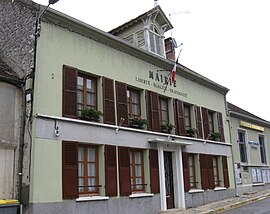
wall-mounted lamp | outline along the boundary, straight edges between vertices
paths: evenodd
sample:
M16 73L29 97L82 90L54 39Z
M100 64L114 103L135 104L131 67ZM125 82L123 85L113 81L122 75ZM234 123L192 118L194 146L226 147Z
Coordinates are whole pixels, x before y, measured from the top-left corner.
M54 129L54 133L56 137L59 137L60 133L60 132L59 128L56 123L58 122L55 120Z
M49 0L49 3L48 4L42 11L39 15L37 19L37 25L36 36L39 37L40 35L41 26L40 23L40 19L44 13L48 8L50 5L54 4L60 0Z

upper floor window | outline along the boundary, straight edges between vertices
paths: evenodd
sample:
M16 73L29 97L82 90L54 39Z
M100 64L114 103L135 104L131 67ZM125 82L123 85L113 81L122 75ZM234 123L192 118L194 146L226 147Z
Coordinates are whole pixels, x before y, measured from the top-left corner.
M134 89L129 89L128 87L127 92L127 100L128 114L128 118L130 119L134 117L139 117L141 115L140 110L140 92Z
M238 140L239 146L240 158L241 162L247 162L247 158L246 143L246 136L244 131L240 130L238 130Z
M161 97L159 98L160 108L160 121L161 127L162 125L167 126L168 122L169 124L169 119L168 104L168 100L165 98Z
M144 186L144 172L143 151L141 150L135 149L131 149L130 152L130 172L131 184L131 188L132 192L143 191L144 191L145 187Z
M151 27L150 25L149 31L150 41L151 51L160 55L161 53L161 43L160 36L159 32L156 27L152 25Z
M263 135L259 135L260 152L261 158L261 162L263 163L267 163L266 157L266 153L265 144L264 137Z
M184 104L184 109L185 123L185 129L187 130L191 128L192 128L191 125L191 117L190 106L186 104Z
M80 75L80 73L77 77L77 107L78 117L81 117L81 110L88 108L92 108L97 109L97 95L96 78L90 76L84 75Z
M79 145L78 150L78 172L79 188L79 192L80 194L99 193L98 178L98 146Z
M209 131L210 134L214 132L214 125L213 112L209 111L208 112L208 117Z

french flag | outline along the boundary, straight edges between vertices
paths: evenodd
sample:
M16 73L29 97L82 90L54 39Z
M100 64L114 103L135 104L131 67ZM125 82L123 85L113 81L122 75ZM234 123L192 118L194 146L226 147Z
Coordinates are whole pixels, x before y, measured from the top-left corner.
M171 75L172 81L173 84L175 80L176 72L177 62L176 61L172 70L172 71Z

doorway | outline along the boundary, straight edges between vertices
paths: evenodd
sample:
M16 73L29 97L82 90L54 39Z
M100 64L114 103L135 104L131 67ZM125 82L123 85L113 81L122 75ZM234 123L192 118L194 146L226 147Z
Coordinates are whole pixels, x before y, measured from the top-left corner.
M167 209L170 209L175 207L174 204L174 190L173 175L172 158L172 152L164 152L164 163L165 179L166 195L166 199Z

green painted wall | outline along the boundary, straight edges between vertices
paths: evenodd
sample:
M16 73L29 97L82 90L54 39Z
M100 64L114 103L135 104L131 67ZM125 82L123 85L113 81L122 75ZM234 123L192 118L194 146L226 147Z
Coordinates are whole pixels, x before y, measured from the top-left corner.
M62 141L39 139L36 138L32 147L32 152L31 171L36 173L31 173L30 201L30 203L47 202L53 202L62 201L62 164L61 166L62 160Z
M136 58L129 54L116 50L90 39L56 26L43 23L42 26L41 36L38 43L37 64L35 92L35 112L58 116L62 116L62 68L63 64L75 67L82 71L91 73L100 77L105 76L128 84L143 89L155 91L167 97L174 97L189 103L207 107L213 110L222 111L225 121L225 112L224 97L219 93L189 80L181 77L177 74L176 81L177 87L169 86L167 91L164 94L164 90L153 86L164 86L160 81L149 79L149 71L155 71L162 68ZM150 85L137 81L139 79L149 81ZM158 72L164 76L168 75L171 72ZM225 135L228 129L225 126ZM184 94L184 96L179 95L179 92Z

